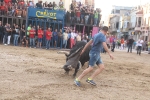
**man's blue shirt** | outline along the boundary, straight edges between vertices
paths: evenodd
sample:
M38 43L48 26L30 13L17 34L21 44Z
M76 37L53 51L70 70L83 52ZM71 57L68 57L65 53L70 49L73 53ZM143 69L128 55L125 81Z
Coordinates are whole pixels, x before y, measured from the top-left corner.
M104 34L100 32L96 34L95 34L93 38L92 37L93 42L92 47L90 52L93 53L100 53L100 52L103 47L102 43L106 41L106 38Z

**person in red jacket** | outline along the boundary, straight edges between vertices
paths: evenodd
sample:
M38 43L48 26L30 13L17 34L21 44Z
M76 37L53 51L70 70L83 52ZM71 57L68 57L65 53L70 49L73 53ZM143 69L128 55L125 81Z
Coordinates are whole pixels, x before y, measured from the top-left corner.
M37 47L41 48L42 43L43 31L41 28L41 26L38 30L38 40Z
M33 45L34 48L36 48L35 45L35 31L33 27L32 27L30 31L29 30L30 43L30 49Z
M50 47L50 43L52 35L51 28L48 28L47 32L46 30L46 49L49 49Z

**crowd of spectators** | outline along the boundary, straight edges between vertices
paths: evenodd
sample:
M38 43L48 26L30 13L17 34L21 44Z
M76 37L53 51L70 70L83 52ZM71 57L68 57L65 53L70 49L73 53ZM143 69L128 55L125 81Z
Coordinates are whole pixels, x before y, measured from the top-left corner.
M92 30L87 36L87 33L84 34L84 36L81 32L77 31L76 31L71 27L66 28L63 33L62 29L53 29L49 27L48 27L45 29L39 26L33 26L29 25L27 28L27 33L26 35L25 28L26 30L25 25L22 25L22 27L20 27L16 24L11 25L7 23L3 26L1 22L0 20L0 42L1 42L5 45L9 45L13 44L15 46L20 46L34 48L45 48L47 49L60 47L64 48L68 48L68 49L72 48L75 43L79 41L83 41L87 42L91 39L92 35Z
M87 24L94 25L98 26L101 18L100 12L102 11L99 9L94 10L94 6L92 5L86 5L80 3L82 2L77 2L74 0L72 0L72 3L70 5L70 10L68 11L65 10L64 6L64 2L63 4L62 0L59 1L59 4L57 4L54 2L47 2L47 1L43 3L42 0L40 0L36 3L35 3L31 0L27 1L21 0L0 0L0 15L10 16L19 17L23 17L25 18L27 14L27 7L34 7L47 9L52 10L60 9L66 11L66 18L66 23L72 23Z
M47 49L49 49L51 47L55 47L72 48L75 43L79 41L83 41L88 42L91 38L92 31L88 32L89 33L84 33L85 35L78 31L77 30L75 31L72 27L66 28L64 32L63 33L61 29L53 29L49 27L48 27L45 29L39 26L33 26L29 25L28 27L25 27L25 25L21 25L22 27L14 23L13 25L12 25L8 23L2 23L0 20L0 43L1 41L4 45L8 45L12 44L15 46L24 46L29 47L40 48L44 47ZM20 17L24 17L25 19L26 15L27 7L35 7L47 9L52 10L57 10L55 9L64 10L64 3L60 0L59 4L58 5L54 2L47 2L43 3L41 0L36 3L36 4L32 1L31 0L27 1L21 0L0 0L0 15L9 16ZM99 21L101 17L100 12L101 12L100 9L96 9L95 11L93 5L84 5L80 3L82 2L77 2L74 0L73 0L70 6L70 10L68 11L66 11L66 23L75 23L82 24L99 25Z
M22 17L26 17L27 6L28 7L34 7L43 8L51 10L59 9L63 9L63 4L62 0L60 0L60 1L58 6L54 1L53 3L51 2L47 3L49 2L42 3L42 2L41 0L36 3L35 3L31 0L27 1L21 0L0 0L0 14L3 15L7 16Z
M97 8L98 9L94 10L94 6L92 5L85 5L80 3L82 2L77 2L74 0L73 0L70 6L70 11L67 11L66 16L67 22L70 22L71 20L71 23L87 24L94 25L94 26L98 26L101 19L101 15L100 14L101 10Z

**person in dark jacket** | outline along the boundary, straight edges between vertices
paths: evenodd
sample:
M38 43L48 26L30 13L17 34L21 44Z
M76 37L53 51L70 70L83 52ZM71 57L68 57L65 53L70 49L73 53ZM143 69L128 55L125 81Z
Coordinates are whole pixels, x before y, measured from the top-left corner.
M0 22L0 41L4 40L3 39L3 31L4 31L1 21Z
M133 37L129 37L131 38L129 39L127 45L128 43L128 51L126 52L129 52L129 50L131 54L132 53L132 49L133 43L134 42Z

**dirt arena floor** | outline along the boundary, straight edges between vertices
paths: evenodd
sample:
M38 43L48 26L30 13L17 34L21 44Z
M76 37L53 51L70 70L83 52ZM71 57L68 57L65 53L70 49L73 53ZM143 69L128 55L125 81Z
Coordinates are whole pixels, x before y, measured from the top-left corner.
M62 67L65 62L65 56L62 54L57 54L57 51L53 50L38 49L30 48L26 48L0 45L0 100L150 100L150 55L144 53L142 56L138 56L134 53L132 54L124 52L117 52L113 53L115 60L111 60L108 55L102 54L103 61L105 62L106 67L104 71L95 79L97 86L92 86L84 81L90 74L82 80L82 87L76 87L74 84L74 80L72 77L73 71L70 72L69 76L65 75ZM79 71L78 75L87 67L86 63L85 66Z

